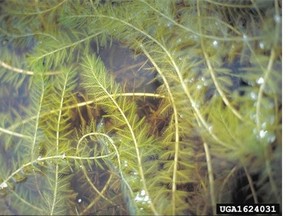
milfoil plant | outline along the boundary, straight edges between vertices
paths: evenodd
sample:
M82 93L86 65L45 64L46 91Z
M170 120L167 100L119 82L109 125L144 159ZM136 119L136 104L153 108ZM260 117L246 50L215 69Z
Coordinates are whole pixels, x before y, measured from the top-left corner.
M31 1L5 0L0 2L0 206L1 214L81 215L85 214L108 215L126 214L135 215L214 215L217 203L281 203L281 172L282 118L281 67L282 63L281 36L281 1L244 0L234 1L210 0L89 0L63 0ZM118 63L123 65L117 68Z

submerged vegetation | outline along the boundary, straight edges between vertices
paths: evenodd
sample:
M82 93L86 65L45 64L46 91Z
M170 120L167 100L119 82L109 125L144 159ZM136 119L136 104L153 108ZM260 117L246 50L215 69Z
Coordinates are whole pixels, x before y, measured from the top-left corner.
M186 215L215 214L215 203L281 203L281 148L282 142L281 59L281 1L244 0L234 1L210 0L157 0L117 1L109 0L71 1L66 0L32 1L5 0L0 3L0 193L0 208L2 214L39 214L43 215L76 214Z

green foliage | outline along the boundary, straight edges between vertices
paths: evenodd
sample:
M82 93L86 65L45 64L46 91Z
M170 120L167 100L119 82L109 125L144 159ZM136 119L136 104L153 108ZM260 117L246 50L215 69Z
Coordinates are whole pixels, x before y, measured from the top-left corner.
M215 204L222 202L235 202L235 191L246 191L243 198L244 202L261 203L281 203L281 161L282 137L281 120L282 116L281 85L281 1L264 1L177 0L101 1L25 1L9 0L0 2L0 152L0 210L5 214L73 215L77 214L186 215L215 214ZM239 185L238 178L244 178L246 182Z

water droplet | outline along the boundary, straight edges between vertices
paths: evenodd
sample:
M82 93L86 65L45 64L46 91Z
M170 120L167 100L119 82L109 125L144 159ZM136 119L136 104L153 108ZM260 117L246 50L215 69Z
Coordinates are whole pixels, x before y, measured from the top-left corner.
M65 159L66 156L65 153L62 155L62 159Z
M82 199L80 197L77 201L78 203L82 203Z
M38 156L37 160L41 160L43 158L40 156Z

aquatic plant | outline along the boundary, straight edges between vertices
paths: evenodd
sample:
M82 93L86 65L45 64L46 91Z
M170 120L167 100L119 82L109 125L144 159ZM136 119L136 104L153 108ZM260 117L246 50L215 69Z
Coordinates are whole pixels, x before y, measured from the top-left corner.
M281 1L162 0L114 1L91 0L87 1L16 1L10 0L0 2L0 90L1 94L0 123L0 208L3 214L105 214L182 215L215 214L215 203L281 203L281 104Z

